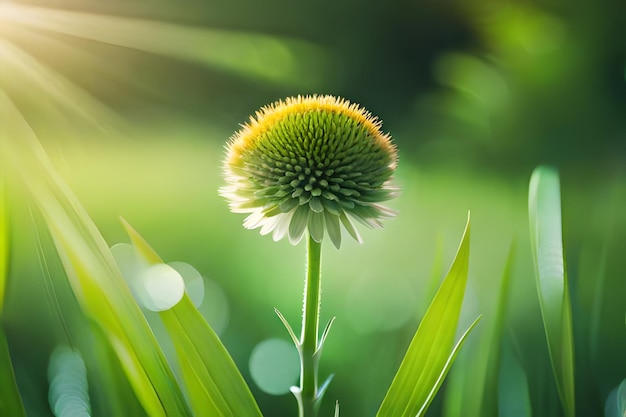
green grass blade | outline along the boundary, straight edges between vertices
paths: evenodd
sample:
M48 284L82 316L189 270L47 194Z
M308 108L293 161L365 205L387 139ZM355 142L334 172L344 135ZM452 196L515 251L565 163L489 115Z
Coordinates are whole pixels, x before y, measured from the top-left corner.
M25 417L26 415L21 399L16 383L7 342L4 330L0 325L0 416Z
M539 301L553 370L560 399L566 416L573 417L575 413L574 360L572 316L563 246L559 176L556 170L545 167L539 167L532 173L529 189L529 214L531 246L534 262Z
M181 301L172 308L159 313L174 343L188 390L188 394L192 407L197 415L214 415L238 417L258 417L262 415L248 387L232 359L219 339L204 318L195 307L186 294ZM214 405L216 414L207 413L205 403Z
M101 326L111 343L140 402L150 416L191 416L190 411L165 358L143 314L137 305L121 274L105 241L81 205L56 172L33 131L17 109L8 101L7 128L13 140L3 142L4 150L15 174L23 181L43 215L67 274L70 285L84 313Z
M455 345L452 350L435 384L432 388L426 400L415 417L420 417L424 416L427 410L439 389L450 369L456 357L467 338L467 337L480 320L482 316L478 316L475 320L466 330Z
M88 342L80 345L88 370L91 375L90 381L94 381L89 389L93 399L93 414L103 416L124 416L143 417L147 416L125 374L120 361L101 327L92 322L88 322L88 329L82 334L88 334Z
M4 182L2 167L0 167L0 415L20 417L25 416L25 412L16 383L6 336L3 329L1 320L5 287L8 276L8 249L9 245L8 224L6 210Z
M197 415L217 415L227 417L261 417L262 415L253 396L231 357L214 331L192 303L186 293L181 300L171 308L158 312L175 347L183 379L187 389L187 395L192 408ZM137 252L144 260L151 264L163 263L162 259L149 245L127 222L122 221Z
M453 344L464 296L469 266L469 250L470 222L468 217L467 225L454 261L449 271L422 320L394 379L377 413L377 417L414 417L431 400L446 369L452 363L454 352Z
M5 199L4 180L3 173L0 167L0 318L2 315L4 296L8 272L8 253L9 239L8 224Z

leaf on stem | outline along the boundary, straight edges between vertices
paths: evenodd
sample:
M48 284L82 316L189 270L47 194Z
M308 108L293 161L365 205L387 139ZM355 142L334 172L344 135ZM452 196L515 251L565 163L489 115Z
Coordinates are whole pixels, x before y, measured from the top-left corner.
M453 264L422 320L394 379L377 413L377 417L413 417L423 415L440 386L466 337L476 324L478 319L469 327L455 346L454 340L464 296L469 266L469 251L470 221L468 216L466 228Z
M534 261L538 296L553 370L560 399L566 416L571 417L575 416L574 351L572 321L572 316L563 246L559 174L555 169L544 167L537 167L531 176L529 188L529 215L531 248Z
M275 312L287 330L289 334L297 349L300 350L301 345L299 340L296 335L291 326L281 312L276 308L274 308Z

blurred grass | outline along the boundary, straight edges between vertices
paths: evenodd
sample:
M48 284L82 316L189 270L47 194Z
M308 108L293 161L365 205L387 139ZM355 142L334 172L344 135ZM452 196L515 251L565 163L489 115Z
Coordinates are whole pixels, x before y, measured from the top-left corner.
M63 0L32 0L27 3L71 12L50 14L50 21L19 28L7 21L6 2L0 4L0 93L15 102L110 245L126 240L118 215L129 219L165 259L189 262L226 292L230 317L221 337L248 381L247 359L258 341L285 334L272 309L277 306L291 322L299 321L303 257L302 250L243 229L241 221L217 195L223 143L252 110L283 96L305 93L334 93L360 103L382 118L398 143L401 157L397 181L404 191L391 205L401 213L381 231L364 230L364 245L347 242L340 252L325 247L322 321L338 316L319 372L337 374L327 396L341 400L341 416L374 415L393 376L441 273L441 261L454 255L460 221L468 209L472 211L472 254L467 293L459 327L467 327L478 312L485 312L483 324L475 328L428 415L445 414L444 398L458 394L465 366L484 353L489 324L499 320L497 302L511 238L516 240L498 389L502 415L557 414L559 406L536 297L526 211L528 178L535 165L548 162L558 166L562 180L563 236L567 252L576 354L576 407L579 415L600 415L609 394L626 376L624 316L626 301L623 248L626 241L626 169L624 55L626 51L622 5L609 2L539 2L497 5L483 0L467 3L358 2L292 4L286 0L234 3L189 1L175 7L161 0L146 2ZM48 415L44 363L55 344L67 338L37 259L37 243L22 183L8 185L11 196L11 267L2 317L18 382L29 415ZM103 377L107 387L94 394L94 410L115 410L118 405L99 407L111 393L131 392L130 386L117 386L122 370L115 360L94 367L86 354L94 345L111 353L103 339L80 340L93 331L72 322L68 328L84 354L89 373ZM271 415L292 415L291 398L270 396L251 386L264 412ZM75 300L67 287L58 293L60 308L75 322L81 322ZM90 38L83 21L65 25L58 19L70 16L89 17L99 30ZM158 20L165 45L153 43L150 19ZM0 141L7 139L5 107L0 107ZM214 55L195 43L201 39L219 44ZM57 286L65 278L59 265L51 267ZM141 405L130 395L123 402L136 411ZM183 33L194 42L171 42ZM117 21L125 33L108 33ZM321 413L333 415L330 401ZM272 69L273 60L289 65ZM269 50L269 60L255 54ZM289 66L292 58L306 65ZM133 23L147 24L134 32ZM365 326L356 318L370 317Z
M458 250L451 267L423 317L376 416L421 417L425 414L442 384L466 338L479 320L480 316L466 329L457 342L454 341L466 287L469 266L470 250L470 213Z
M495 311L502 272L508 255L505 243L515 236L518 240L506 328L526 343L520 347L522 364L528 372L548 354L542 347L541 321L532 276L532 264L526 227L526 179L494 178L447 166L437 169L416 169L406 162L396 177L404 193L392 204L401 214L378 233L364 229L364 244L349 243L340 251L325 249L325 296L322 308L322 321L337 314L337 330L329 340L321 372L336 372L337 378L328 395L340 399L345 415L373 412L384 393L419 317L405 310L404 302L423 310L437 250L435 243L441 235L444 257L453 255L456 229L466 207L473 211L473 251L467 297L460 324L467 326L478 311ZM189 262L224 288L230 303L230 325L221 336L238 364L245 364L256 342L284 333L272 310L277 306L291 321L299 318L303 257L300 249L250 232L240 227L243 219L229 213L226 204L217 195L222 149L207 138L228 134L186 125L168 131L142 133L151 139L151 147L144 146L145 141L84 142L57 155L56 163L110 244L125 240L123 230L116 221L120 214L134 223L167 259ZM564 181L567 236L572 240L585 233L586 212L577 212L568 197L585 200L584 193L610 196L610 207L619 207L625 203L622 182L595 184L590 190L577 189L575 195L568 195L568 181ZM625 369L605 355L621 343L618 320L605 321L597 334L600 354L593 361L604 371L584 374L597 380L589 385L614 385ZM14 327L39 311L23 312L19 305L32 295L36 280L22 282L12 290L6 318ZM617 291L622 284L613 277L621 259L614 256L616 247L611 245L605 285ZM620 317L620 296L616 293L603 302L602 317ZM381 318L370 322L370 326L356 325L353 317L370 312L373 305ZM280 407L277 401L253 388L263 407ZM487 333L478 326L475 340L469 340L467 358ZM614 218L613 233L617 242L626 232L618 217ZM531 391L534 401L544 402L539 389ZM547 378L545 373L533 371L526 378ZM19 331L14 342L18 347L26 333ZM358 355L350 347L357 343L365 347ZM595 200L594 211L603 211L602 200ZM179 139L174 146L167 140L175 133ZM587 293L578 293L585 300L594 298ZM366 371L360 364L366 359L370 365ZM250 317L255 317L255 326L250 328ZM601 218L601 222L612 222L611 218Z
M531 242L539 300L550 356L560 400L566 415L573 417L575 412L574 340L572 320L571 300L565 260L562 233L561 197L558 171L552 168L542 166L535 169L531 176L529 188L529 218Z

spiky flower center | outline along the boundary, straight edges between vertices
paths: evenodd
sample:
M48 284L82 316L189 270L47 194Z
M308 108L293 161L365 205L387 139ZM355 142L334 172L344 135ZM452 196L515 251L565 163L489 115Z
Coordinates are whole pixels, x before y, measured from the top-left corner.
M389 137L380 131L380 122L362 108L331 96L293 98L262 109L231 140L225 166L231 187L223 193L231 199L231 208L235 211L253 213L248 224L252 228L263 224L261 216L267 218L293 212L298 224L306 221L315 238L323 236L324 224L334 226L341 219L346 225L346 213L370 226L379 224L378 218L385 216L385 209L374 204L392 198L395 188L386 186L396 167L397 152ZM297 235L302 228L290 225L290 234Z
M234 141L240 142L241 152L236 155L239 160L238 166L250 175L250 179L258 188L256 195L265 199L280 200L280 212L288 211L299 205L308 204L313 211L322 212L325 207L332 211L340 206L350 209L364 197L369 200L367 194L380 188L389 178L395 168L396 153L387 136L380 131L378 122L366 113L342 102L336 102L323 105L311 103L307 106L291 104L293 111L281 110L282 117L273 117L269 124L261 116Z

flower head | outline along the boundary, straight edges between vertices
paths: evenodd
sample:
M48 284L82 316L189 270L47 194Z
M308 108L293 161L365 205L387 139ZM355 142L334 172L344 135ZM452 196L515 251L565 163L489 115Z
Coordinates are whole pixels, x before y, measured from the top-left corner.
M230 211L249 214L243 225L250 229L261 227L261 234L272 233L275 241L288 235L291 244L298 244L306 230L316 242L321 242L326 231L335 247L339 248L341 241L341 224L354 239L360 242L361 238L352 221L357 220L369 227L382 227L381 219L395 215L392 211L378 204L395 196L397 189L389 184L397 164L397 151L389 135L381 132L381 122L362 108L345 100L331 96L300 96L277 102L261 109L229 140L224 168L227 185L220 189L220 194L229 200Z

